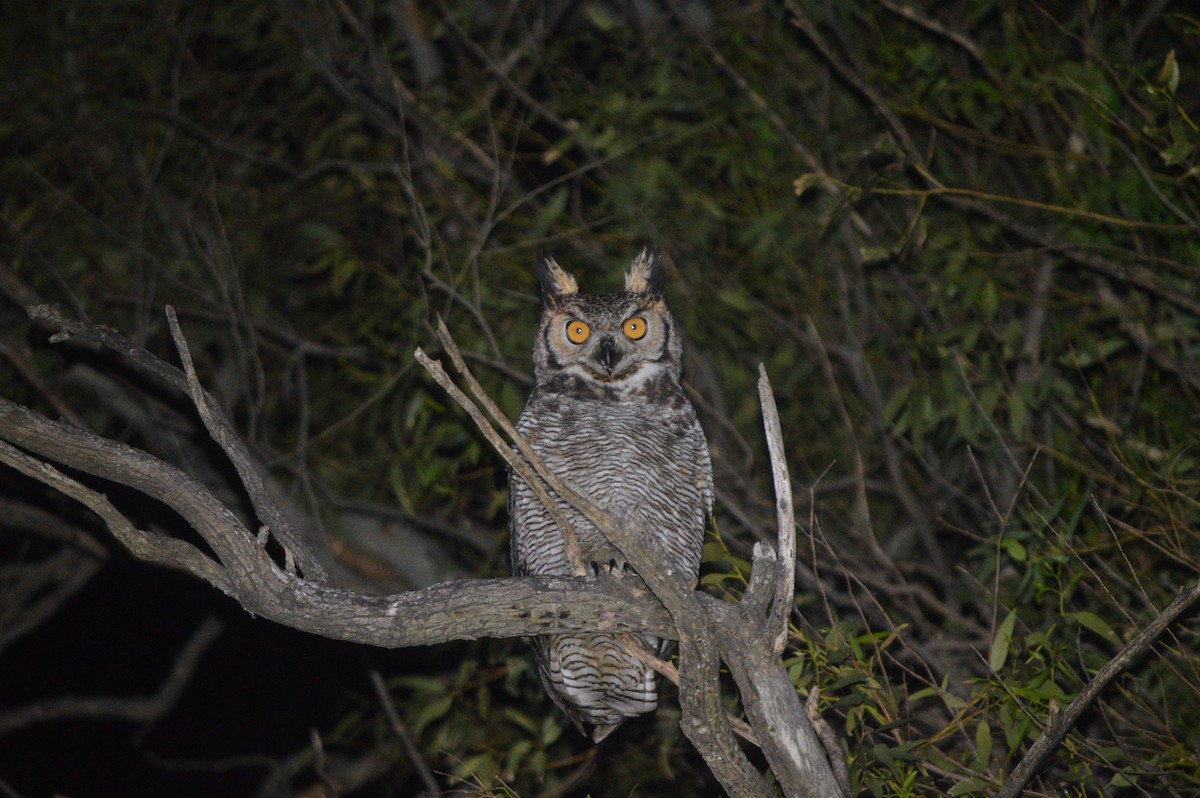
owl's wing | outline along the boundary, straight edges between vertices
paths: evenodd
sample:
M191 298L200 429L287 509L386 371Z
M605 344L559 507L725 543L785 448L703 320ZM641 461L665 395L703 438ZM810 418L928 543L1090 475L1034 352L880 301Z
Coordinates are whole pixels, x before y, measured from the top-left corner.
M713 513L715 494L711 456L706 438L697 419L696 424L696 460L698 464L698 486L702 502L705 524L707 524Z

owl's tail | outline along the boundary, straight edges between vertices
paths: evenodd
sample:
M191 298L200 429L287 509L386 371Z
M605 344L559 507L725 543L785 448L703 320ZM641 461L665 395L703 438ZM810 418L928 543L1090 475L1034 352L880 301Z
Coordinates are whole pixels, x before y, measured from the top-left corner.
M626 719L654 711L657 706L657 675L650 667L627 650L621 639L612 635L554 635L535 638L533 642L542 680L548 692L583 734L588 734L586 727L592 726L591 738L597 742L605 738ZM658 651L658 639L639 636L638 640L650 651Z

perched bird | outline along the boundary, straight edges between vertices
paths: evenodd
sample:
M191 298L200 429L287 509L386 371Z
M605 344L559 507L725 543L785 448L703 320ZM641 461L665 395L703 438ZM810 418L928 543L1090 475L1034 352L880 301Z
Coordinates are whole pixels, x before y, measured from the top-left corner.
M544 308L533 349L535 386L516 426L553 473L602 508L652 537L667 569L692 586L697 578L705 530L713 505L712 467L706 438L680 383L682 340L663 299L664 270L658 253L649 247L635 258L626 274L623 293L580 294L576 280L549 256L540 257L536 271ZM579 633L541 636L531 641L544 687L582 733L600 741L626 719L655 710L657 703L656 672L632 654L616 635ZM571 571L562 531L525 482L510 473L509 504L511 557L515 575L569 575ZM621 576L639 580L612 545L579 513L552 493L575 532L585 566L594 574ZM640 634L636 642L660 657L668 653L673 643Z

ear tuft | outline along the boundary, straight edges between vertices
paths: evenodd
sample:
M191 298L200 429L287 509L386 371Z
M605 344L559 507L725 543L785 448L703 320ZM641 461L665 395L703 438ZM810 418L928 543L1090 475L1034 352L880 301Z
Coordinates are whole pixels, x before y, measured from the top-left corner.
M645 247L642 251L633 261L625 277L625 285L626 291L646 294L652 297L662 297L665 285L665 274L658 251L653 245Z
M544 304L548 307L558 305L564 297L578 292L578 286L574 277L557 264L552 255L545 253L540 256L537 264L536 275Z

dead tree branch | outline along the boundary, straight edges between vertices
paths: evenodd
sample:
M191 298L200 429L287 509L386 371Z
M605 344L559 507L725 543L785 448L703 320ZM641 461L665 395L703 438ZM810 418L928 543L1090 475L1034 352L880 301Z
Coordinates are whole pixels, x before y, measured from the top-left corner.
M167 308L168 323L185 367L185 372L165 362L110 328L71 318L56 307L42 304L29 307L27 311L30 319L56 330L50 341L57 343L72 339L98 344L121 355L140 370L164 385L182 391L193 400L212 438L222 447L237 471L258 516L307 576L314 581L325 581L327 570L317 546L298 535L270 496L245 445L235 431L217 401L201 386L196 378L173 308Z
M390 648L432 644L454 640L591 630L622 632L648 631L661 636L672 636L672 628L661 608L650 597L639 597L608 580L528 577L519 579L463 580L390 596L375 596L315 584L279 568L257 543L253 534L202 483L143 451L46 417L0 398L0 461L84 504L99 515L116 539L139 559L198 575L236 600L249 612L310 633ZM70 464L73 469L132 488L173 508L216 554L216 560L187 541L137 528L104 494L63 473L48 461Z
M579 631L650 634L680 640L679 680L684 730L730 796L772 796L776 794L739 747L724 711L718 677L722 658L736 677L753 729L782 788L787 796L834 796L843 794L778 655L786 638L794 583L794 520L774 401L765 374L760 372L760 389L776 484L781 560L769 546L759 546L747 598L742 604L716 603L658 564L665 560L637 529L636 519L612 517L544 467L470 375L445 327L439 335L475 398L508 433L515 452L437 363L419 353L418 358L468 412L505 458L532 483L563 497L612 541L643 579L651 594L633 591L616 580L579 577L534 577L446 582L422 590L386 596L371 596L322 584L315 563L300 563L301 573L274 561L258 537L206 487L182 471L146 453L0 399L0 461L84 504L99 515L117 539L139 558L199 575L239 602L250 613L323 636L387 647L429 645L455 639L526 636ZM237 464L238 475L254 498L256 514L277 534L278 511L224 415L200 384L176 318L168 312L171 331L185 368L182 373L109 330L55 315L63 329L120 351L192 398L209 432ZM123 484L172 508L203 540L206 548L165 533L142 530L103 493L86 483L87 475ZM68 466L79 478L66 473L54 464Z

